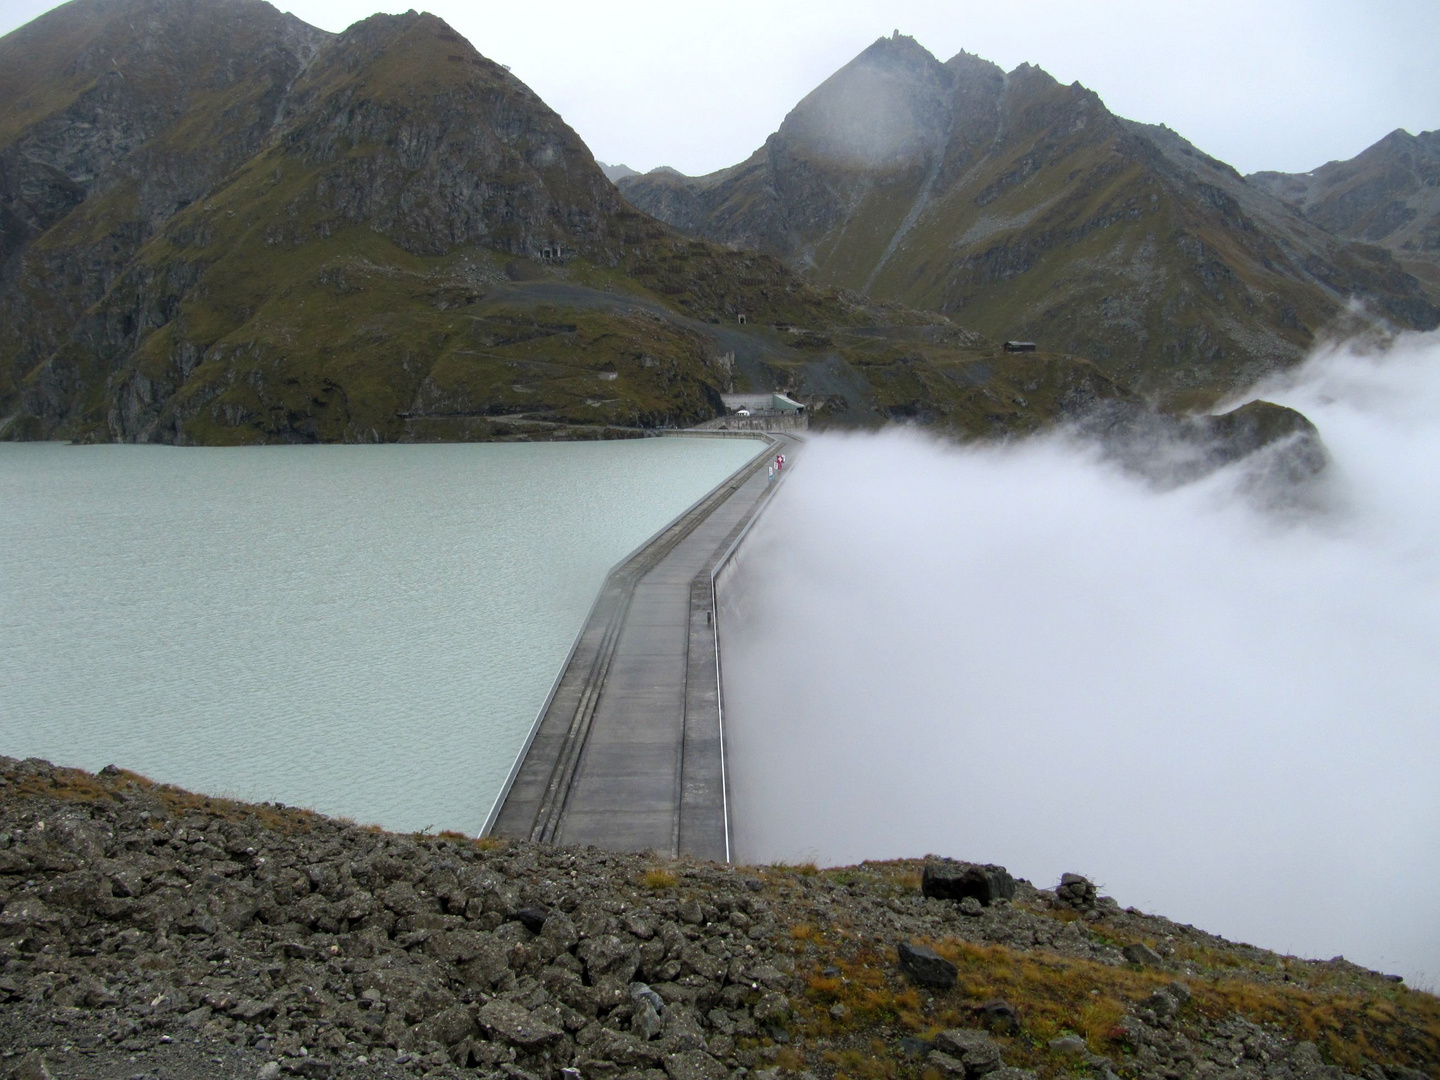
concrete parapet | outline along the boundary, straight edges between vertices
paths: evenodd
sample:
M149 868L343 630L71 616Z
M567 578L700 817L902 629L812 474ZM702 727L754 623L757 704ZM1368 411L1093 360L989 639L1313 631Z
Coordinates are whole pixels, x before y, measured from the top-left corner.
M776 487L766 476L774 450L793 456L795 441L787 435L766 436L766 449L611 570L482 832L554 843L587 843L614 850L647 850L725 861L730 855L713 577ZM707 431L696 435L754 438L754 433Z

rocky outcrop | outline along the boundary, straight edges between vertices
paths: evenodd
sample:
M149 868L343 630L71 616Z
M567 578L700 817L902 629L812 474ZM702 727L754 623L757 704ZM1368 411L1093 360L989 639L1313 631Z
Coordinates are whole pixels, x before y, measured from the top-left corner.
M948 860L928 860L924 867L921 886L922 894L932 898L960 901L972 899L981 906L989 906L999 900L1008 900L1014 897L1016 889L1015 881L1004 867L991 864L979 865L960 863Z
M947 368L989 347L983 338L940 317L807 286L771 256L728 251L684 236L626 205L579 138L525 86L431 15L376 16L330 36L258 2L178 4L173 0L74 0L0 41L0 263L0 437L208 444L625 437L712 419L733 384L798 392L835 423L929 419L967 434L1018 433L1054 420L1078 396L1117 392L1083 362L1058 358L1026 365L971 364L959 382Z
M77 0L0 41L0 56L71 46L69 28L83 25L97 79L64 108L31 115L11 99L13 138L0 144L0 186L8 185L0 295L12 386L0 415L20 404L46 434L188 442L187 422L256 372L213 369L247 353L275 363L275 300L314 285L295 279L294 255L350 231L386 238L398 260L480 248L500 256L559 260L582 252L601 265L616 263L624 237L615 234L623 203L575 134L525 86L430 15L376 16L332 37L262 3L179 5L170 0ZM322 375L268 424L283 441L378 437L405 402L381 402L383 426L350 405ZM255 410L237 401L214 417L224 426ZM382 301L396 315L414 306L403 294ZM312 325L297 294L309 337L324 338L328 327ZM193 385L208 362L212 377ZM268 302L272 317L253 324Z
M1350 160L1330 162L1302 175L1260 171L1245 179L1299 210L1304 216L1339 237L1387 248L1405 268L1427 285L1433 301L1440 302L1440 131L1421 132L1418 136L1398 128Z
M259 1L180 3L175 0L74 0L0 39L0 232L0 352L7 360L0 381L0 414L23 377L62 345L86 311L103 297L143 246L172 218L258 152L284 116L293 84L331 36Z
M1160 412L1134 401L1104 401L1075 419L1075 431L1098 444L1106 457L1164 490L1190 483L1243 460L1248 471L1247 487L1264 500L1280 502L1304 501L1309 485L1324 473L1331 459L1313 422L1295 409L1257 399L1224 413L1191 415Z
M1306 962L1229 942L1101 898L1079 913L1073 880L1053 892L1014 880L1014 895L982 907L922 896L916 863L872 864L832 871L662 861L648 855L385 833L272 804L246 805L160 787L115 767L95 775L0 757L0 1070L16 1077L160 1074L181 1077L473 1076L534 1080L629 1077L639 1080L780 1080L771 1069L829 1079L863 1062L888 1074L918 1065L948 1076L1020 1076L1083 1064L1095 1074L1150 1078L1213 1073L1276 1080L1353 1075L1400 1080L1440 1064L1436 999L1342 961ZM936 971L949 975L916 995L911 977ZM1303 1038L1320 1024L1322 1047Z

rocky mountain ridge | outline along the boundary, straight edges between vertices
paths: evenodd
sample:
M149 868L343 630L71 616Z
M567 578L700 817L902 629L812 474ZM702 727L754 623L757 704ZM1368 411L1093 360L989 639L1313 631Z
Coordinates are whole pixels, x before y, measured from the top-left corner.
M725 389L791 390L812 403L818 423L879 424L895 418L935 422L968 435L1030 431L1087 402L1127 394L1082 358L1048 351L1016 358L944 317L804 283L775 259L690 239L627 205L574 132L525 86L431 15L374 16L334 36L306 27L259 0L73 0L0 41L0 158L0 357L0 437L210 443L631 436L714 417Z
M834 869L732 866L462 837L390 834L278 805L250 805L185 793L109 766L97 775L0 757L0 1069L15 1079L156 1076L177 1078L482 1077L513 1080L875 1080L1234 1077L1274 1080L1412 1080L1440 1076L1440 1001L1342 959L1309 962L1234 943L1115 902L1078 874L1039 889L996 866L929 859Z
M702 178L661 171L619 181L634 205L694 235L774 254L815 281L951 315L993 337L1034 339L1055 350L1089 357L1119 381L1180 403L1201 404L1297 358L1359 298L1379 318L1399 327L1430 328L1440 313L1419 282L1384 251L1338 238L1167 129L1123 121L1080 84L1064 86L1030 64L1008 72L964 52L942 64L915 41L898 35L879 40L800 102L763 146L745 162Z
M1440 131L1421 132L1417 136L1399 128L1348 161L1332 161L1306 174L1259 172L1245 178L1301 211L1309 219L1337 236L1387 248L1406 269L1429 286L1432 297L1440 297Z

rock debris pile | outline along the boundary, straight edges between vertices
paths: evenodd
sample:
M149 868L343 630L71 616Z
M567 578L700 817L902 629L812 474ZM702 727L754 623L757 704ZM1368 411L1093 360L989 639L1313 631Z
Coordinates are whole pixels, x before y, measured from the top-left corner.
M204 799L112 768L95 775L0 757L0 1076L101 1078L479 1076L520 1080L726 1080L942 1078L1012 1080L1027 1076L1328 1078L1353 1074L1376 1080L1438 1076L1436 999L1340 960L1320 964L1284 958L1120 907L1082 878L1068 876L1057 891L1039 890L996 867L932 860L819 871L812 867L735 867L579 849L386 833L283 807ZM1348 1025L1348 1042L1329 1038L1321 1014Z

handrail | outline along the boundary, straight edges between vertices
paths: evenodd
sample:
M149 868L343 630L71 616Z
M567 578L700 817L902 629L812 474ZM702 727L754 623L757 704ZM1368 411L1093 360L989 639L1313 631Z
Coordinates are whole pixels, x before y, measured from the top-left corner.
M579 648L585 633L613 578L641 556L649 547L753 464L762 453L767 453L780 440L766 432L747 432L742 436L766 441L767 445L703 495L612 566L600 583L591 606L573 638L571 646L523 743L502 786L493 802L478 836L482 838L489 835L496 822L563 680Z
M732 845L729 803L729 780L725 746L723 673L722 667L720 637L720 614L716 581L719 574L734 555L790 472L783 469L776 481L757 504L743 528L713 566L710 575L711 609L714 613L713 620L718 726L719 734L722 801L722 813L724 828L725 860L727 864L732 862ZM800 442L806 441L803 436L787 435L790 439Z

